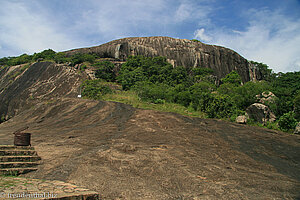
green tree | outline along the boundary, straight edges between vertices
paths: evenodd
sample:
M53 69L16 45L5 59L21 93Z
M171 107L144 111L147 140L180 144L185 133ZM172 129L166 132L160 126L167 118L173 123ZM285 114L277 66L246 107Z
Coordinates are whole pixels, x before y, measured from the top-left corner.
M200 82L195 84L189 88L189 90L191 94L191 103L194 110L206 111L205 110L206 108L209 103L211 92L215 90L216 88L216 86L210 83L206 82Z
M110 82L114 82L116 79L116 74L114 70L115 67L114 64L108 61L105 61L101 62L96 62L93 66L97 67L96 73L95 74L96 78L100 78Z
M190 72L190 75L194 83L195 82L205 81L208 82L213 82L210 80L211 74L212 76L214 71L212 69L203 67L195 67L197 68L193 68Z
M297 94L300 89L300 71L298 72L297 72L278 73L275 78L271 80L272 91L278 98L279 99L277 103L276 116L282 116L283 114L293 110L294 108L294 100Z
M54 61L57 63L64 63L72 61L71 60L71 58L67 57L64 52L58 52L60 53L56 53L54 57Z
M207 105L203 108L205 108L204 111L208 116L210 118L225 118L230 117L232 113L234 113L236 109L233 102L230 97L231 96L219 94L215 93L217 94L211 94L208 96L208 100Z
M233 71L226 75L226 77L221 79L221 82L224 83L229 83L237 85L241 85L242 80L241 79L240 75L235 71L233 69Z
M49 50L45 50L39 53L34 53L32 60L33 59L35 61L37 61L39 59L45 59L50 60L54 59L56 52L51 49L47 49Z
M151 82L147 81L140 81L135 84L134 89L137 93L140 98L145 101L149 101L153 103L161 102L163 102L159 100L163 100L167 98L167 95L169 88L170 87L162 83L159 83L155 84Z

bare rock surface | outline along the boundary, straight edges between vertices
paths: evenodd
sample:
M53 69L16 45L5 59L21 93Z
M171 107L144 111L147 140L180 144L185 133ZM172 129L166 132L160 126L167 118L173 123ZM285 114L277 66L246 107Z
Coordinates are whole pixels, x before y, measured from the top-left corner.
M215 74L219 79L224 77L233 70L237 71L241 77L243 82L246 82L255 78L249 66L248 61L237 53L230 49L218 46L205 44L198 41L194 41L185 39L176 39L168 37L133 37L131 38L125 38L112 41L95 47L76 49L65 52L69 55L80 53L95 53L102 57L109 57L121 60L125 60L132 55L141 55L149 57L162 56L166 57L170 63L176 66L183 66L188 68L197 67L205 67L213 69Z
M41 103L19 114L10 120L0 124L0 143L5 144L13 144L12 132L28 124L30 128L26 131L32 133L32 143L42 160L42 164L38 166L38 170L24 175L31 178L58 180L81 186L97 192L104 199L231 199L297 199L300 195L300 167L300 139L298 135L290 135L277 131L226 122L219 120L186 117L176 114L131 108L131 106L119 103L68 98L57 100L51 103Z

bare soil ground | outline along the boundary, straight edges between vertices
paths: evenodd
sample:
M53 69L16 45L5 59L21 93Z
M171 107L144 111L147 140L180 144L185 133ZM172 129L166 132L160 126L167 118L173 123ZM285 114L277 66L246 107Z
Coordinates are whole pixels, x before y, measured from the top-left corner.
M42 158L43 164L39 166L39 170L25 175L26 177L66 181L98 192L103 199L300 199L300 136L287 134L282 132L232 123L219 120L194 118L182 116L177 114L138 109L125 104L78 99L66 98L37 104L29 109L22 112L5 123L0 124L0 144L13 144L13 131L28 125L28 132L32 133L32 144Z

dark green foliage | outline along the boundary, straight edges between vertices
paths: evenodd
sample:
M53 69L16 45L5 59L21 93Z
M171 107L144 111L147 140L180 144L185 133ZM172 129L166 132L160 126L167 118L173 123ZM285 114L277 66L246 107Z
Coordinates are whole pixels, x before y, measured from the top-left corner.
M2 66L7 65L7 64L9 60L9 58L5 57L1 58L0 59L0 66Z
M241 86L237 87L234 89L234 93L230 94L229 94L232 98L235 103L235 104L239 109L244 110L249 106L257 101L256 96L256 95L260 94L265 91L269 91L271 89L269 85L265 82L258 82L256 83L252 82L248 82Z
M225 78L221 79L221 82L224 83L228 83L237 85L241 85L241 81L242 82L240 75L235 71L230 72L228 75L227 74Z
M82 96L85 97L92 99L98 100L102 98L103 95L113 92L112 91L108 86L103 85L103 83L98 79L94 80L88 80L84 81L81 87L82 87Z
M66 56L65 53L61 52L57 53L56 53L54 57L54 61L57 63L64 63L71 62L71 58Z
M282 73L277 74L277 77L273 79L271 83L272 91L278 98L279 99L277 103L276 113L274 113L278 116L280 116L294 109L294 101L295 97L298 93L296 92L300 91L300 71L298 72L289 72L284 74Z
M93 65L94 66L98 68L95 74L96 78L99 78L110 82L114 82L116 79L116 74L114 70L114 64L108 61L104 61L102 62L98 62Z
M298 95L295 97L294 102L294 111L296 120L300 121L300 91L298 91Z
M70 59L71 65L74 66L77 64L80 64L84 62L94 63L95 59L96 61L96 56L92 54L75 54L71 56Z
M14 57L5 57L0 59L0 65L5 66L13 66L22 64L26 63L31 62L32 58L32 56L25 54L20 55L22 56Z
M153 102L151 103L161 103L162 101L163 100L167 98L167 95L169 88L167 85L160 83L155 84L148 81L140 81L142 82L137 82L134 88L135 92L136 90L138 95L142 100Z
M215 90L216 86L210 83L206 82L200 82L195 84L189 88L191 95L191 103L194 110L196 110L205 111L206 107L209 102L209 100L211 92Z
M234 114L235 109L234 104L230 97L228 95L224 95L215 93L216 94L211 94L207 95L207 99L206 101L207 105L205 106L203 111L206 113L207 113L208 117L213 118L225 118L230 117L233 112Z
M54 59L54 58L56 54L56 52L51 49L47 49L49 50L45 50L39 53L34 53L32 59L34 61L36 61L40 59L47 60L49 60Z
M197 42L201 42L200 41L196 39L192 39L191 41Z
M132 87L138 82L142 81L147 80L145 75L141 68L137 68L131 71L127 69L123 69L123 70L119 72L119 76L117 78L118 82L121 83L123 90L128 90Z
M191 84L191 80L187 72L186 68L182 67L174 67L166 61L166 58L162 57L158 57L154 58L138 56L133 56L128 58L127 62L123 64L119 72L119 75L117 79L120 84L121 82L123 89L127 90L134 86L136 82L143 81L148 81L154 83L162 83L166 84L170 86L174 86L178 84Z
M195 82L205 81L212 82L209 79L210 75L214 74L213 73L213 70L209 68L199 67L195 68L193 68L190 72L191 76L192 75L194 83Z
M279 128L283 131L289 131L295 129L295 128L297 124L297 120L295 118L295 114L291 111L287 113L286 113L279 118L278 122Z

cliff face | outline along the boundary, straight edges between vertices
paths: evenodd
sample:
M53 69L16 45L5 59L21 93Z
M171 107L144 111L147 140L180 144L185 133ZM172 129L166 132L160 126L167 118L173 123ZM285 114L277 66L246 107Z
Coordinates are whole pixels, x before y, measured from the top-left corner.
M236 70L242 78L244 83L253 79L250 75L249 64L247 60L235 52L227 48L213 45L208 45L200 42L183 39L176 39L168 37L134 37L132 38L125 38L109 42L99 46L88 48L84 48L67 51L66 54L70 55L78 53L95 53L102 57L109 57L121 60L126 60L131 55L141 55L149 57L162 56L166 57L173 66L183 66L188 68L197 67L205 67L213 69L217 78L222 78L233 70Z

